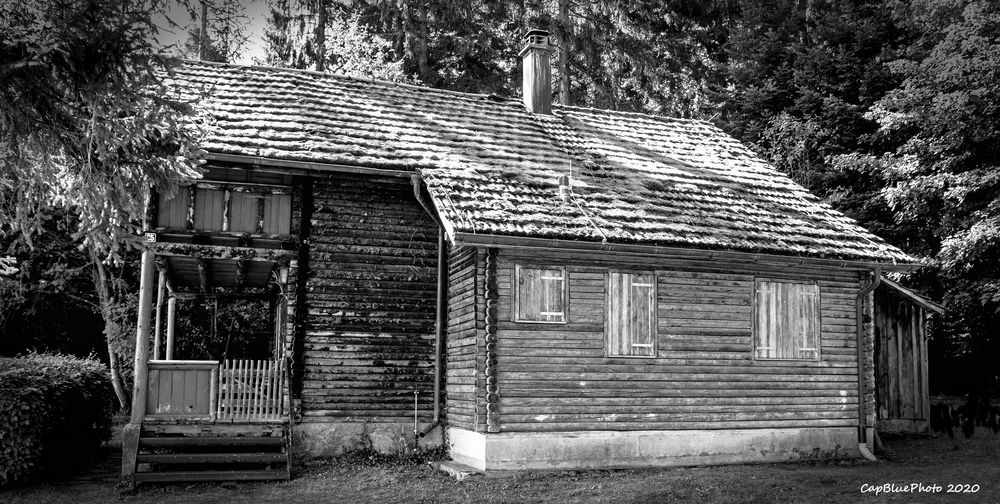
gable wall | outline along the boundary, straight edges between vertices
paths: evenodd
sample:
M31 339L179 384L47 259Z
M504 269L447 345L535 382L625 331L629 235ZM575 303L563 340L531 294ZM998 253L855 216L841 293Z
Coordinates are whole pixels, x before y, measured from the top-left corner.
M386 422L413 425L414 389L419 393L419 421L428 423L432 417L434 368L433 364L437 263L437 227L414 198L410 184L386 184L349 179L314 179L306 295L306 325L302 347L301 413L303 422Z
M858 418L855 306L859 283L856 271L777 267L575 254L501 249L497 265L499 404L500 432L527 431L694 429L857 426ZM821 293L821 361L756 361L752 359L751 296L755 276L818 282ZM655 359L605 357L605 276L610 267L654 271L657 276L657 353ZM512 323L513 272L515 262L523 264L567 265L569 272L569 319L567 325Z

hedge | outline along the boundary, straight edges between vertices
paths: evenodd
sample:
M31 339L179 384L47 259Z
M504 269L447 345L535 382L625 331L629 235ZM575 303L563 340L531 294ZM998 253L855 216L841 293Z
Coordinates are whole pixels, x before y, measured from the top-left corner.
M114 396L106 368L99 361L61 355L32 354L24 356L0 359L0 485L44 475L49 476L67 471L88 460L110 436Z

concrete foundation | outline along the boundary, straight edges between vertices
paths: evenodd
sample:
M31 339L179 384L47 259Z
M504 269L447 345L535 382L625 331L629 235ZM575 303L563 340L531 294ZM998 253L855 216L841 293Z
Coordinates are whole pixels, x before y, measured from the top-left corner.
M413 423L391 423L355 422L327 423L311 422L293 425L293 452L297 455L303 455L307 457L328 457L341 455L348 452L372 449L383 454L397 454L412 450L416 447L423 449L442 446L442 427L436 428L426 436L414 441Z
M450 454L454 460L481 470L566 469L640 467L719 464L848 458L859 457L857 429L853 427L656 431L593 431L558 433L481 433L450 427L447 432Z

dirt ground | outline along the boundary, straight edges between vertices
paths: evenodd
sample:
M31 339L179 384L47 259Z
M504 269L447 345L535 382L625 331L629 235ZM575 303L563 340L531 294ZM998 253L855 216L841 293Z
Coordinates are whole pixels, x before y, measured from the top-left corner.
M229 485L212 484L144 486L134 493L121 498L124 503L277 503L366 502L382 504L401 503L654 503L695 502L699 504L728 503L819 503L1000 502L1000 436L980 430L971 439L942 437L887 439L878 463L847 461L633 470L495 474L458 482L420 463L370 463L362 460L319 462L298 465L295 477L291 482ZM12 504L70 503L81 504L114 502L120 498L115 488L119 461L118 451L110 446L103 460L75 478L65 481L0 490L0 502ZM896 491L875 493L873 488L893 484ZM912 484L923 484L925 490L897 491ZM950 485L971 485L952 488L968 492L947 494Z

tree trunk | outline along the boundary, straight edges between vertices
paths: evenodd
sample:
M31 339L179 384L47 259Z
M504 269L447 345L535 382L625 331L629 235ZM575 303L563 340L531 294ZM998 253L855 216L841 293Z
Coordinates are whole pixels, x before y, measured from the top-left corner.
M201 28L199 40L199 60L206 60L208 44L208 32L207 34L208 26L207 22L208 12L208 6L206 0L201 1Z
M328 14L326 0L317 0L317 22L315 30L316 58L316 71L324 71L326 66L325 63L326 56L325 39L325 30L328 18Z
M559 68L559 102L563 105L570 105L570 86L569 63L569 49L570 45L569 34L569 0L559 0L558 27L558 36L560 40L560 51L558 64Z
M426 2L421 2L419 8L418 44L417 51L417 57L418 69L422 80L426 83L431 83L431 73L428 64L428 19L427 6Z
M119 359L114 349L111 337L114 326L112 308L113 300L108 283L107 272L103 263L97 256L95 252L91 250L90 254L94 269L93 276L95 288L97 292L102 316L105 324L105 336L109 360L110 376L113 388L122 409L127 410L129 406L129 396L126 392L121 377Z

